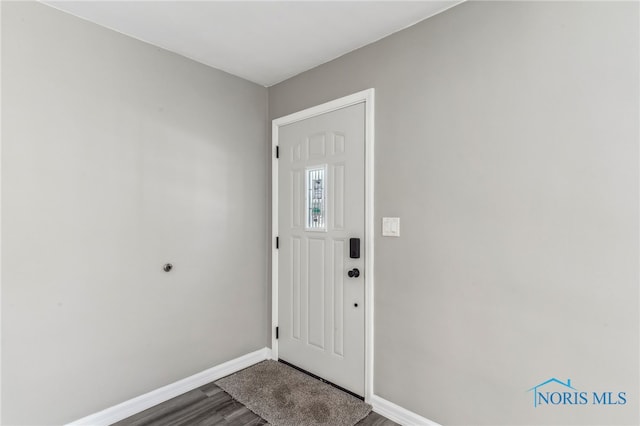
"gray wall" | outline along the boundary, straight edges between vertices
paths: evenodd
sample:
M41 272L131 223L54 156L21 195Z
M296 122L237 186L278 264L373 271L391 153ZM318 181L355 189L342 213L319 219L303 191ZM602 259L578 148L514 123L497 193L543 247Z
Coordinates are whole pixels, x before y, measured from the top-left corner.
M92 413L265 346L267 223L264 215L267 195L267 89L36 3L2 3L2 424L60 424ZM165 262L172 262L176 267L169 275L160 270Z
M638 173L639 61L638 4L602 2L469 2L275 86L269 89L270 117L274 118L370 87L376 88L376 229L384 216L401 216L401 238L376 238L375 291L375 394L445 425L588 424L638 424L638 301ZM623 406L585 406L533 407L533 396L525 391L550 377L569 378L579 391L627 391L628 403Z

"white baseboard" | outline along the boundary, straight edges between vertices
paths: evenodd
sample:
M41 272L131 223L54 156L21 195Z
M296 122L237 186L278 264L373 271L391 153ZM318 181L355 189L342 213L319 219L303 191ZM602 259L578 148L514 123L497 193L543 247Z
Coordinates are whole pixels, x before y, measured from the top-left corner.
M393 403L374 394L369 401L373 408L373 411L395 422L405 426L442 426L437 423L408 410Z
M264 348L216 366L191 376L116 405L68 424L67 426L89 425L94 426L107 426L131 416L175 397L250 366L266 359L271 359L271 348Z
M70 423L65 426L108 426L168 400L243 369L267 359L272 359L271 349L267 347L229 361L165 386ZM442 426L376 395L372 395L369 402L372 406L374 411L393 421L405 426Z

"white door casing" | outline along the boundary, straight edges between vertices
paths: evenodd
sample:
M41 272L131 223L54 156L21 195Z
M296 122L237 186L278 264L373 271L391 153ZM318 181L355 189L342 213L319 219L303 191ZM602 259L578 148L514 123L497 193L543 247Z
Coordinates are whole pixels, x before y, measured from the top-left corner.
M273 121L273 144L280 154L280 160L274 157L272 174L273 208L272 224L274 243L272 254L272 322L273 327L272 350L275 359L281 358L370 400L373 390L373 106L373 88L287 116ZM355 237L361 240L359 260L349 257L349 239ZM360 271L360 277L350 277L346 274L355 268ZM276 339L275 327L279 327L279 339ZM274 244L279 236L279 250Z

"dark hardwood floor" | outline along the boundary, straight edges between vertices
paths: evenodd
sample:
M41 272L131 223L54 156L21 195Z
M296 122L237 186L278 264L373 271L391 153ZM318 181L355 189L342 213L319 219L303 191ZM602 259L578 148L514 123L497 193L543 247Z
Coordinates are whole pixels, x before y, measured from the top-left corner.
M252 412L242 404L236 401L213 382L200 388L191 391L123 420L114 424L113 426L144 426L148 425L159 426L207 426L220 425L237 426L248 425L255 426L268 424L267 422ZM372 411L368 416L356 425L360 426L393 426L398 424Z

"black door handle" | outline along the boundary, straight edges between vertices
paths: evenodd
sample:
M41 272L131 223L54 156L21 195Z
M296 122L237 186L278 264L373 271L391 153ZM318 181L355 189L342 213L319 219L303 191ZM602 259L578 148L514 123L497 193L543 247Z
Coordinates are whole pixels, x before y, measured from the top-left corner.
M355 268L349 271L348 272L348 276L354 278L354 277L356 278L360 276L360 273L359 269Z

